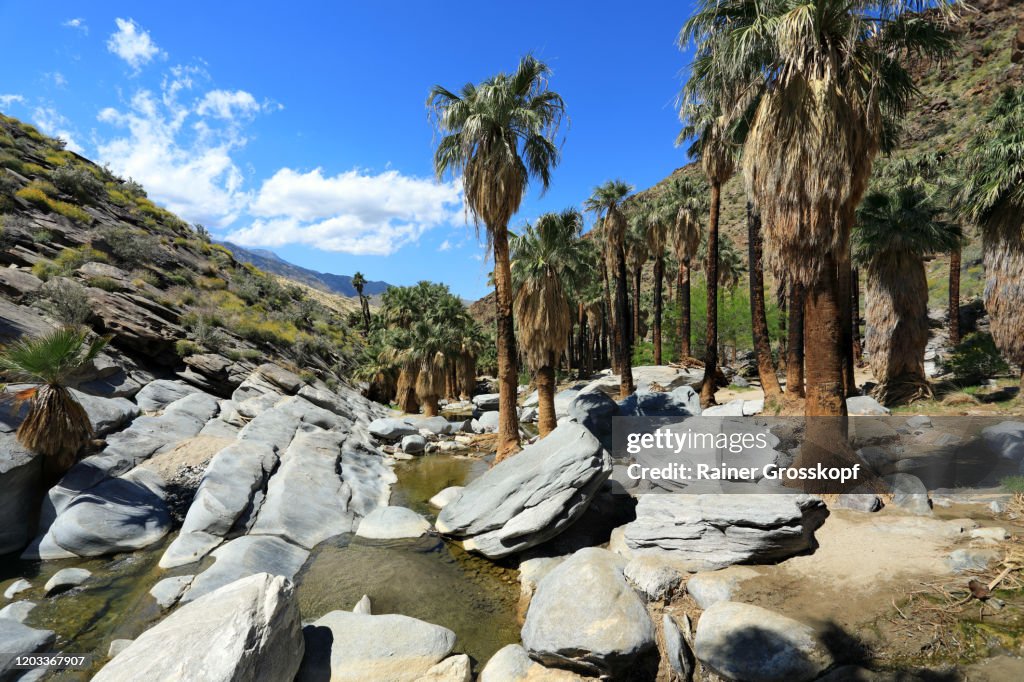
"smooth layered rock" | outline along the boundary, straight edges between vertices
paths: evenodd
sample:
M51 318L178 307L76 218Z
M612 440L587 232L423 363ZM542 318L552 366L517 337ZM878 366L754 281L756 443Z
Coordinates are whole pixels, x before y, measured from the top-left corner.
M146 412L157 412L162 410L172 403L191 394L198 393L199 389L182 381L160 380L152 382L143 387L134 398L140 410Z
M418 428L412 424L402 419L389 417L376 419L369 424L369 431L371 435L378 439L390 442L397 441L407 436L414 435L418 435Z
M0 619L9 619L14 620L20 623L24 623L33 609L38 605L32 601L22 600L11 603L0 610Z
M429 499L429 504L435 508L442 509L455 500L465 488L462 486L450 486L440 491Z
M383 506L376 509L369 514L360 522L356 531L357 536L369 539L390 539L415 538L424 535L430 528L430 522L422 516L411 510L400 506Z
M811 627L793 619L757 606L732 602L719 602L704 612L698 622L694 646L696 656L706 667L729 680L742 680L746 682L804 682L815 678L833 663L832 655Z
M162 608L169 608L176 604L182 595L190 585L194 579L194 575L185 575L166 578L158 582L150 589L149 593Z
M0 679L7 679L17 657L42 651L49 651L49 647L55 642L55 635L52 631L31 628L13 619L3 618L0 622Z
M682 630L670 614L664 613L662 621L662 629L665 646L665 656L673 672L684 681L692 680L695 669L694 657L688 640L690 624L687 616L683 614L684 626Z
M527 651L520 644L510 644L497 651L488 661L482 670L477 682L585 682L585 678L569 671L546 667L531 659Z
M496 411L499 409L500 399L500 394L496 393L489 394L483 394L472 397L472 402L475 407L481 411Z
M533 658L547 665L572 668L590 674L612 675L629 668L655 647L655 631L643 603L623 575L625 560L610 551L597 548L585 548L577 552L548 573L539 583L530 605L522 632L523 644Z
M656 557L640 556L628 562L624 568L624 574L628 581L649 601L665 600L673 594L680 585L682 577L677 569Z
M431 667L427 672L418 678L416 682L470 682L472 678L470 658L464 654L460 654L445 659Z
M608 448L610 444L613 417L619 413L619 405L603 391L592 391L579 394L571 403L568 408L568 415L586 428Z
M648 494L639 497L636 520L623 527L622 538L626 552L633 555L647 553L666 556L689 570L713 570L737 563L770 563L813 549L816 545L813 532L824 522L828 512L823 502L811 496L790 494L674 495Z
M185 605L137 638L114 658L93 678L94 682L113 682L202 680L206 682L279 682L293 679L299 667L304 651L297 597L290 580L265 574L259 574L230 584L190 604Z
M44 587L46 596L65 591L82 584L91 577L91 572L85 569L79 568L66 568L58 571L48 580Z
M334 682L363 682L367 680L387 680L391 682L414 682L450 654L455 644L455 634L446 628L402 615L370 615L334 610L305 627L306 656L295 682L317 682L328 679Z
M255 441L240 441L221 450L210 461L200 485L184 519L181 532L165 552L159 563L162 568L171 568L196 561L215 548L232 529L243 514L251 508L255 496L277 464L278 457L271 445Z
M36 456L18 444L14 433L0 433L0 488L3 492L0 496L0 555L21 551L32 538L34 516L39 504L40 494L39 484L42 473L42 458Z
M1018 421L1008 421L984 428L981 432L982 439L990 449L1002 458L1017 461L1024 461L1024 422Z
M416 434L403 437L401 441L401 450L406 453L414 455L421 454L424 452L427 443L425 438L422 435Z
M732 600L739 585L744 581L760 575L754 569L743 566L732 566L718 571L697 573L689 578L686 585L686 590L701 609L707 609L716 603Z
M216 561L211 567L198 575L181 598L181 602L191 602L237 580L261 573L279 576L292 580L309 556L309 551L273 536L250 535L237 538L226 543L214 550L212 554Z
M438 531L463 540L466 548L493 558L502 557L538 544L557 535L568 527L584 512L594 495L610 474L612 467L610 457L593 435L580 424L568 423L558 427L545 438L527 447L514 457L504 460L465 487L460 496L442 510L435 525Z
M883 406L870 396L855 396L847 398L846 403L849 416L883 416L891 414L891 410Z

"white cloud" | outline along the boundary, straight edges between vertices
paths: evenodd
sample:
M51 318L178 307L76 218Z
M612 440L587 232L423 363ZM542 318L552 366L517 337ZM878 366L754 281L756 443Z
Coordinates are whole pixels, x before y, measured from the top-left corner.
M155 57L161 54L161 51L153 41L148 31L144 30L132 19L115 18L118 30L109 37L107 44L108 50L122 59L132 67L136 72Z
M445 252L451 250L453 246L450 240L446 239L440 245L437 250L440 252Z
M455 182L439 184L431 180L405 176L394 169L375 175L358 170L352 170L327 178L319 168L304 174L285 167L264 182L248 210L257 220L248 227L230 232L228 239L247 246L280 246L296 243L306 244L322 250L342 252L359 255L389 255L408 243L415 242L425 231L456 218L462 209L461 191Z
M63 27L76 29L87 35L89 30L85 20L81 18L73 18L66 21L61 24Z
M242 90L233 91L219 90L213 90L206 93L198 105L196 110L199 115L208 115L227 120L233 120L236 114L245 117L250 117L261 110L261 105L257 103L252 94Z
M25 98L19 94L4 94L0 96L0 107L7 109L13 104L16 103L22 104L25 102Z
M67 80L63 74L59 71L50 72L45 74L47 78L51 80L56 87L61 88L67 85Z
M33 121L42 132L52 137L56 137L64 140L67 149L80 154L84 154L84 149L75 141L75 134L71 133L72 124L53 107L39 106L34 109L32 115Z

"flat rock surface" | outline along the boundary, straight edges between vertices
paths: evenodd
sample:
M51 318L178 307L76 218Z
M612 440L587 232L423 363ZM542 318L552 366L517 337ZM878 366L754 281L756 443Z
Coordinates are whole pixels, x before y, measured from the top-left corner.
M407 508L396 506L384 506L376 509L362 519L356 531L357 536L370 539L393 539L421 537L430 529L431 525L429 521L417 513Z
M181 598L181 602L189 602L237 580L261 573L266 573L292 579L305 562L309 555L309 551L273 536L250 535L237 538L226 543L213 551L212 555L216 560L214 564L196 577L191 586Z

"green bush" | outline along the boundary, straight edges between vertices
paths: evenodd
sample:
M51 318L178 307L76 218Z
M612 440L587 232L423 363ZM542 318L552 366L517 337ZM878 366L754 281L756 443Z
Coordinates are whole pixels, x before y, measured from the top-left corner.
M109 227L99 233L105 247L110 253L118 264L131 269L151 263L158 259L160 252L159 241L153 236L128 227Z
M1009 371L1009 366L1001 356L991 334L979 332L967 335L950 355L944 365L945 369L951 372L958 383L965 384L976 384L995 376Z
M112 278L104 276L97 276L88 280L88 284L93 287L101 289L110 292L118 291L122 288L120 283L116 280Z
M92 201L102 193L104 189L102 183L84 167L78 164L69 164L58 167L49 174L54 185L63 192L83 202Z
M46 282L40 290L40 305L65 325L79 325L85 322L91 314L91 307L88 296L84 288L75 281L64 278L60 278Z
M175 344L175 349L178 356L183 358L189 356L201 353L203 349L199 345L192 341L187 339L180 339Z

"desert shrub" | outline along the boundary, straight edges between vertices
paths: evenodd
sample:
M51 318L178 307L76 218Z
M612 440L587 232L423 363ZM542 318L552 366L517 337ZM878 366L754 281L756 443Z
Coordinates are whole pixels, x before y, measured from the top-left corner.
M203 242L207 244L211 242L211 236L208 230L201 224L196 223L193 227L198 239Z
M52 210L70 219L83 224L88 225L92 223L92 216L87 212L76 205L58 200L50 199L47 203Z
M76 248L64 248L53 261L40 261L35 264L32 269L33 274L45 281L54 276L70 274L86 263L91 262L107 262L107 255L88 246L83 246Z
M29 232L31 239L37 244L41 243L46 244L53 242L56 236L51 231L44 228L38 228Z
M36 142L46 142L46 137L39 132L35 127L27 123L21 122L17 125L26 136Z
M125 182L123 183L121 188L122 192L133 199L147 197L147 193L141 184L130 178Z
M221 278L202 276L196 279L196 286L202 289L209 290L222 290L227 288L227 282Z
M79 325L85 322L91 314L91 306L85 288L72 280L61 277L48 281L41 287L39 302L44 309L63 323L69 325Z
M1000 354L991 335L987 333L980 332L967 335L949 356L944 364L946 370L951 372L958 383L965 384L976 384L994 376L1008 372L1010 368Z
M20 158L8 153L0 153L0 166L4 167L19 173L24 174L24 163Z
M150 263L158 259L160 252L159 242L154 236L126 227L109 227L101 231L100 235L105 245L117 263L130 269Z
M224 336L218 328L219 320L211 314L205 313L201 314L191 314L183 318L184 325L190 335L198 344L211 351L216 352L220 351L225 342Z
M160 283L159 277L154 273L148 270L142 269L132 271L133 279L133 285L142 287L140 286L147 284L154 287L158 287Z
M196 343L187 339L180 339L175 344L175 350L178 356L183 358L188 356L197 354L202 352L203 349Z
M15 193L16 196L38 206L48 208L49 198L44 191L37 187L26 186Z
M99 276L88 279L88 285L110 292L121 290L121 284L115 279L105 276Z
M299 374L300 379L305 383L310 385L314 383L316 379L316 374L309 370L302 370Z
M97 178L84 167L78 164L68 164L59 167L51 172L50 177L54 185L63 192L83 202L90 201L99 196L103 191L103 185Z
M13 196L15 192L19 189L20 184L11 174L4 172L0 172L0 194L7 196Z
M126 194L115 187L107 186L107 197L110 202L121 207L128 207L134 204L133 203L132 199Z
M173 272L172 272L167 275L168 280L173 284L179 286L190 287L194 286L196 274L186 268L179 268Z

